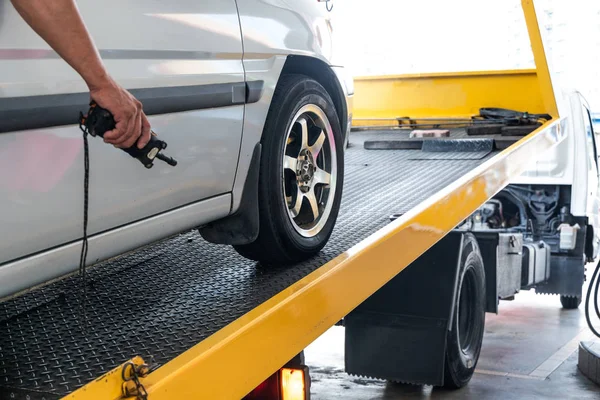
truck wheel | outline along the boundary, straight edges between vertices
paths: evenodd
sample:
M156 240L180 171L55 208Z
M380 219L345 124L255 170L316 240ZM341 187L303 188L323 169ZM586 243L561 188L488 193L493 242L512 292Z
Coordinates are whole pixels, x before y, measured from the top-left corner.
M304 260L318 253L328 241L337 219L342 194L344 161L343 136L335 107L327 91L317 81L302 75L290 74L282 77L274 94L261 141L262 147L259 182L259 206L260 228L257 240L251 244L234 246L242 256L266 264L290 264Z
M581 303L582 301L582 296L567 296L561 295L560 297L560 301L562 305L563 308L568 309L577 309Z
M456 389L465 386L470 380L475 370L479 357L483 339L485 320L485 273L482 258L475 238L471 235L465 235L458 275L458 287L451 328L447 335L447 347L445 361L445 370L444 387Z

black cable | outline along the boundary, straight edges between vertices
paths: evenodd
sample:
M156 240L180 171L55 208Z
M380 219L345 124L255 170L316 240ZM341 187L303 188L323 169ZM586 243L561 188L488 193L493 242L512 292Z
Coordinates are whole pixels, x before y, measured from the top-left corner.
M593 284L595 286L594 291L594 306L596 314L597 317L600 318L600 311L598 301L598 294L600 283L600 276L597 276L595 280L595 285L594 283L594 279L592 276L592 280L590 283L590 288ZM595 271L596 275L600 269L600 261L599 263L596 267ZM589 293L589 289L588 287L588 291Z
M508 189L513 190L523 191L531 193L535 193L537 192L536 190L524 187L516 186L512 186Z
M82 128L83 133L84 155L84 199L83 222L83 236L79 267L79 273L81 281L82 290L81 307L80 311L81 311L85 320L86 285L86 262L88 250L88 238L87 234L89 199L89 156L88 133L86 129Z
M480 108L480 116L484 118L498 119L502 119L509 120L515 122L519 120L538 120L543 119L548 121L553 118L548 114L531 114L527 112L523 112L509 109L488 107L489 108Z
M333 8L333 2L332 4L331 0L327 0L326 3L326 8L328 12L331 12ZM331 2L331 6L330 4Z
M589 305L592 289L594 287L594 306L597 318L600 318L600 310L598 302L598 295L600 284L600 278L598 274L600 270L600 260L595 268L595 269L589 284L585 305L585 314L587 323L590 329L596 336L600 338L600 333L595 328L591 321L589 314Z

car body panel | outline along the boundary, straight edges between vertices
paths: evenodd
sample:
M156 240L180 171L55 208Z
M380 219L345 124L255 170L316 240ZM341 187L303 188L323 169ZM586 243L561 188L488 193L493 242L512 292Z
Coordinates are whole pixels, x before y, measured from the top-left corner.
M255 145L260 141L273 95L282 70L285 64L286 58L283 54L279 56L271 56L265 59L244 60L244 64L248 81L256 80L260 80L264 81L263 92L261 98L258 102L246 105L243 129L243 135L238 163L238 168L232 193L232 212L237 211L241 203L242 195L246 179L247 178Z
M332 68L343 90L345 99L347 112L347 116L345 138L345 146L348 146L349 137L352 125L353 112L354 96L354 80L352 76L349 71L342 67L334 66Z
M182 231L227 215L230 208L231 194L226 194L171 211L91 237L89 241L88 264L93 264L97 262L117 256L128 251L178 233ZM69 244L18 260L0 267L0 299L18 292L23 291L76 271L78 266L81 248L81 241L76 241Z
M175 169L158 161L150 172L136 160L95 138L90 138L89 234L91 235L131 223L168 210L230 191L237 162L231 160L230 152L237 156L240 140L226 135L216 136L204 133L227 129L238 130L242 115L229 108L220 108L167 115L150 117L151 124L169 142L168 153L180 162ZM0 206L4 214L0 228L0 262L4 262L60 245L80 238L82 233L83 203L83 153L81 143L81 133L76 127L59 128L0 134ZM189 140L194 137L198 140L193 142Z
M237 0L239 15L244 41L244 59L267 59L274 55L283 55L287 54L304 55L317 58L331 65L333 57L331 27L328 14L323 4L318 4L316 0Z
M106 0L100 3L88 1L77 4L109 72L123 87L131 88L192 85L226 82L243 82L244 78L241 62L242 53L241 34L234 0L211 1L181 0L174 2L135 0L128 1L126 5L118 0ZM0 94L4 97L38 95L60 93L85 92L87 88L77 73L69 66L25 23L8 2L2 2L4 8L0 28L0 60L2 64L2 83Z
M124 230L118 234L119 228L192 203L196 205L197 217L186 212L188 220L180 220L179 229L187 229L227 215L231 208L230 196L221 196L203 205L199 201L231 192L241 141L244 104L149 116L153 129L169 146L165 152L179 162L175 169L157 160L152 170L147 170L136 160L96 138L90 138L90 175L89 234L114 234L113 248L122 251L131 250L122 243L141 244L135 237L127 238ZM78 6L112 77L127 89L236 83L244 83L241 36L235 0L217 2L182 0L173 3L141 0L129 1L126 6L116 0L102 2L83 2ZM0 133L0 206L3 216L0 228L0 272L12 261L72 243L81 238L83 230L83 157L82 134L76 123L79 115L74 113L73 125ZM0 67L2 75L0 98L78 93L88 91L81 78L25 23L8 2L3 2L3 22L0 26ZM77 267L75 259L37 257L40 268L56 272L40 274L50 279ZM162 224L153 235L136 236L154 238L172 234L173 226ZM96 242L90 241L90 253L115 254L106 246L95 248ZM80 110L87 110L84 102Z

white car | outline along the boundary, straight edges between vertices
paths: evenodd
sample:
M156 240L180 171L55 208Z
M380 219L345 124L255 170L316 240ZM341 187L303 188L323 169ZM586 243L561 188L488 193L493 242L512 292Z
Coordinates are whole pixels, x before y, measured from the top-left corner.
M345 143L351 122L353 82L334 57L332 26L324 4L315 0L181 0L165 2L107 0L78 2L80 9L110 74L141 101L154 131L169 145L165 152L179 162L176 168L159 162L147 170L138 161L98 139L90 138L89 235L88 265L196 227L208 241L234 246L243 256L269 264L285 264L304 260L323 249L335 224L342 195ZM2 7L3 21L0 25L0 185L0 299L78 270L83 228L83 145L78 123L79 111L86 112L90 96L83 81L21 18L7 1Z

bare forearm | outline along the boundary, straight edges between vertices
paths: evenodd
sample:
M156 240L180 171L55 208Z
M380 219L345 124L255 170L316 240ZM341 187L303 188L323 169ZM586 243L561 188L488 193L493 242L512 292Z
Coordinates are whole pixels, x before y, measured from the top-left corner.
M90 35L85 26L74 0L11 0L15 8L32 29L39 35L73 68L79 73L91 90L99 88L110 83L110 79Z

